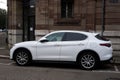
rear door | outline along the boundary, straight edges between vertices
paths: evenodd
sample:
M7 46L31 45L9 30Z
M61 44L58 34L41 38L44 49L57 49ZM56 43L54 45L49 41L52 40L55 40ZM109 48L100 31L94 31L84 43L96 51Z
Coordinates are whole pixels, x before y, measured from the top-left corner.
M86 35L78 33L66 32L68 33L65 33L63 40L61 44L61 48L60 59L62 61L75 61L76 59L77 54L82 50L84 49L87 44L88 40Z

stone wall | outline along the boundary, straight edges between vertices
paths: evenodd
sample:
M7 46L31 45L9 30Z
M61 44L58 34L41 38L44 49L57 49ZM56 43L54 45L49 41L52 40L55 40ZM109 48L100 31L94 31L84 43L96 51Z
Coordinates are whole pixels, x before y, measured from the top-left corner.
M37 0L36 5L36 29L38 30L42 29L43 30L58 30L69 29L74 30L72 29L79 30L85 30L87 29L86 25L87 21L88 21L89 21L86 14L87 13L87 9L86 5L87 5L85 1L88 1L86 0L81 1L79 0L75 0L74 6L74 10L73 13L74 11L73 15L74 14L73 18L61 18L61 9L60 0L55 0L51 1L47 0ZM88 22L88 25L92 25L94 23L94 19L92 22L93 23L90 23ZM93 15L91 19L95 18L94 17ZM91 0L93 4L95 2ZM93 5L89 4L87 4L91 6ZM90 8L93 9L93 7ZM42 6L39 6L40 5Z
M114 57L113 58L115 63L120 63L120 31L105 31L104 36L105 36L110 39L110 40L112 43L113 51L113 55Z
M40 32L37 30L41 30L50 32L56 30L75 30L92 31L101 31L101 27L102 9L102 0L74 0L74 9L73 14L74 14L73 18L70 18L62 19L60 15L61 15L61 10L60 0L36 0L36 4L35 9L36 7L36 13L35 15L36 19L36 23L35 32L36 36L38 36L36 33ZM8 25L9 31L8 35L10 35L9 38L9 43L12 44L13 44L11 40L13 40L11 36L21 36L21 38L19 41L15 39L16 42L22 41L23 19L22 0L8 0ZM110 0L105 0L106 2L106 7L105 26L106 30L104 31L110 31L108 32L115 31L120 31L120 15L119 17L120 9L120 2L116 3L111 3ZM20 31L19 34L19 35L14 34L15 31ZM115 34L114 36L116 36Z
M21 42L22 40L22 24L23 24L22 20L23 22L22 17L22 5L21 0L8 0L8 44L10 48L13 44L14 44L18 42Z

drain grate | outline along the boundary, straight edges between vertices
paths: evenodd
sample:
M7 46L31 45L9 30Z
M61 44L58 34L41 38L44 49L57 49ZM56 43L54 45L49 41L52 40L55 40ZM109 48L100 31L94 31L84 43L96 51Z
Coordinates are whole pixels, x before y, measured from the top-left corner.
M120 78L107 78L109 79L105 79L108 80L120 80Z

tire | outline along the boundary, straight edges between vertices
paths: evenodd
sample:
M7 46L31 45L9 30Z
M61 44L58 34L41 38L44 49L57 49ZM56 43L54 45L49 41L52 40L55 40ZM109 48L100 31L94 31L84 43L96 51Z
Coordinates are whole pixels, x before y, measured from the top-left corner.
M16 64L20 66L25 66L29 64L30 64L31 60L32 60L30 54L27 50L18 50L17 52L16 50L15 56L14 56Z
M98 57L94 54L90 52L85 52L87 53L83 53L83 54L79 56L78 61L78 63L82 69L89 70L95 69L99 61L98 62Z

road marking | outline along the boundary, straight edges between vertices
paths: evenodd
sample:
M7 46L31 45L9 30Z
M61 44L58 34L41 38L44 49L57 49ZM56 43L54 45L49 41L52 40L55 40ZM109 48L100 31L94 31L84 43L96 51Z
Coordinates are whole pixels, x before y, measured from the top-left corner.
M0 65L11 65L15 63L16 62L13 62L9 63L0 63Z
M12 63L8 63L8 65L11 65L15 63L16 62L10 62Z
M100 73L113 73L118 74L119 73L120 75L120 71L116 71L112 70L114 71L110 70L95 70L89 71L83 70L77 69L79 70L73 70L75 69L71 70L72 69L68 70L64 69L65 70L59 69L52 69L54 70L58 70L64 72L62 71L67 72L86 72L87 74L87 72Z
M4 55L0 55L0 57L5 58L9 58L9 56Z
M5 47L1 47L0 49L7 49Z
M119 71L116 65L114 65L115 71L119 72L117 71Z
M104 71L100 70L102 71L93 71L91 72L95 72L106 73L119 73L120 75L120 72L118 71Z
M0 65L9 65L5 63L4 63L0 63Z

